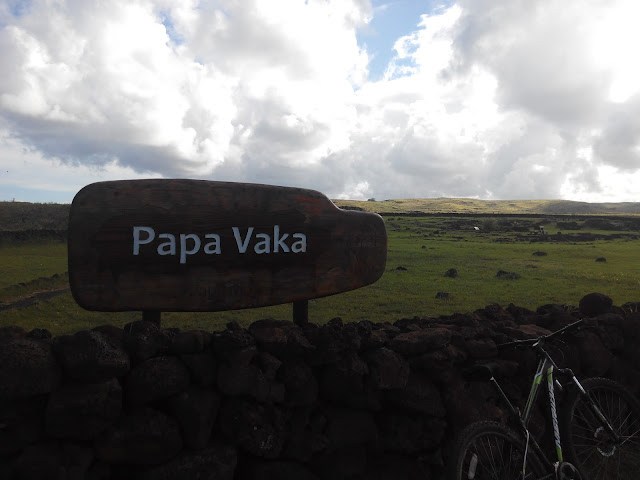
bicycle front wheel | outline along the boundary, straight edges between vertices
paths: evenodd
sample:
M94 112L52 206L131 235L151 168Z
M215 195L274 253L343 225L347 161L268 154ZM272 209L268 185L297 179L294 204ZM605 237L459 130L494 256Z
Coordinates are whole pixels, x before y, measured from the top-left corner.
M636 479L640 473L640 403L626 388L614 381L603 378L593 378L583 381L582 385L597 408L606 418L615 431L617 438L611 435L596 414L590 400L576 392L569 402L563 420L563 430L566 434L565 445L572 461L585 480L603 480L614 479L619 480Z
M489 421L482 421L471 424L463 430L456 445L453 450L454 454L449 463L449 479L454 480L518 480L523 478L523 470L525 454L525 440L510 428L500 423ZM527 453L526 472L525 479L530 480L537 478L541 475L539 463L533 451L529 449Z

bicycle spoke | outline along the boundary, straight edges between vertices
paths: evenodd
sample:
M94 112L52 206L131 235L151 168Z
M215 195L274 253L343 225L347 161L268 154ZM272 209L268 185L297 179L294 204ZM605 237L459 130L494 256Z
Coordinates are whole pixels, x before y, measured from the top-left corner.
M455 464L455 478L462 480L521 480L525 447L523 438L504 425L493 422L481 422L470 426L468 435L463 435L460 445L456 446L458 460ZM531 480L536 477L533 468L528 467L526 479ZM533 458L534 454L530 454L529 459Z
M583 386L588 392L588 397L577 396L572 407L568 425L568 431L571 455L585 478L593 480L623 480L635 478L640 468L640 408L637 402L625 389L614 382L604 379L591 379L584 382ZM606 419L613 431L596 416L589 406L590 401Z
M586 457L584 456L580 459L582 464L586 464L590 463L588 461L595 455L597 455L597 450L594 448L590 448L590 449L586 451Z
M490 459L490 464L492 472L496 475L497 475L497 468L495 460L493 454L493 450L490 443L489 442L485 448L485 452L488 448L488 451Z

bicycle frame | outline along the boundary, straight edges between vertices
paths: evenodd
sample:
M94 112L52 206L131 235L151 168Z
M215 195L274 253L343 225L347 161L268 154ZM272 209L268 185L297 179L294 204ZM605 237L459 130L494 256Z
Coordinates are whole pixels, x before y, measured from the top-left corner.
M554 377L554 370L569 378L578 389L581 395L587 399L586 403L597 418L601 421L602 425L617 440L618 436L609 422L596 405L575 376L572 370L568 368L559 368L543 346L540 340L532 345L539 357L538 363L526 404L522 413L513 405L492 374L490 379L508 406L513 416L518 419L521 428L526 440L525 449L525 459L523 463L523 478L525 473L527 452L530 446L536 451L537 457L543 461L545 470L553 472L556 466L561 464L564 460L557 414L557 405L555 397L555 384L562 389L563 387ZM557 461L555 465L551 463L534 437L530 434L528 426L543 380L546 375L550 408ZM550 478L551 475L542 478Z
M538 396L543 379L546 374L550 397L550 406L554 433L554 437L558 462L562 462L563 458L557 416L557 408L555 397L553 371L557 366L545 350L540 347L539 350L542 354L540 357L526 404L522 413L513 405L493 376L490 379L502 397L514 417L518 419L521 428L526 440L525 460L523 463L523 478L525 473L526 463L526 457L530 446L536 451L537 457L543 461L545 470L549 471L553 471L554 467L544 453L536 440L530 433L528 429L528 424L531 418L534 406Z

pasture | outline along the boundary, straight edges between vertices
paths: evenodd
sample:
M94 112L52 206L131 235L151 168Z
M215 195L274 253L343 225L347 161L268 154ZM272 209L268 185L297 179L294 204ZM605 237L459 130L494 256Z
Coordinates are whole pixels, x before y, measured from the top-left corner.
M310 322L323 323L340 316L345 322L354 321L393 322L403 317L448 315L458 312L468 312L496 303L506 307L510 303L531 309L550 303L567 305L568 310L587 293L597 291L610 296L616 305L640 300L640 224L637 217L603 217L439 215L407 216L409 215L384 215L389 239L388 257L386 271L377 283L357 290L309 301ZM0 281L0 326L19 325L26 329L45 328L57 336L108 323L120 326L142 317L140 312L108 313L86 311L77 306L68 290L66 271L67 254L66 243L53 240L22 241L0 245L0 259L3 275ZM232 320L244 326L260 318L291 319L291 304L256 309L211 313L162 313L162 326L188 329L219 330ZM55 290L57 294L48 298L38 297L39 292L50 292ZM457 270L457 277L444 275L451 269ZM20 308L11 307L21 300ZM509 274L497 276L498 270Z

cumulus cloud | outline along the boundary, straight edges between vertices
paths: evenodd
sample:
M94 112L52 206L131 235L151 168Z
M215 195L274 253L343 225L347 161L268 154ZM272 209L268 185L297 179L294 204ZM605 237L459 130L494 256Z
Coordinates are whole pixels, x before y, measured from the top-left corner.
M586 2L568 1L560 3L543 1L521 2L461 1L462 13L453 36L455 53L450 64L451 75L468 75L473 68L481 68L494 77L498 85L494 101L502 113L518 112L524 123L521 136L516 136L488 159L495 171L508 173L496 190L501 197L518 190L528 196L541 198L562 195L589 200L613 190L607 182L622 182L626 171L636 171L640 168L637 97L640 84L629 82L630 78L638 79L639 69L633 66L632 45L640 38L629 20L640 12L637 3L629 1L604 2L594 0ZM567 192L574 181L573 195ZM603 174L605 166L613 167Z
M0 8L0 152L0 194L18 185L69 192L69 200L82 185L100 178L185 177L292 185L317 189L335 198L462 196L485 198L556 198L628 200L639 192L628 179L637 178L640 165L640 72L632 50L640 39L632 20L640 13L635 0L533 1L461 0L425 13L405 36L396 39L386 71L379 80L369 79L370 54L356 35L386 10L365 0L282 0L277 2L221 0L114 0L106 3L90 0L6 2Z
M593 144L594 152L603 164L616 167L627 173L638 169L640 165L640 122L640 94L636 94L626 102L617 104L611 108L608 115L602 125L600 133L596 135Z

